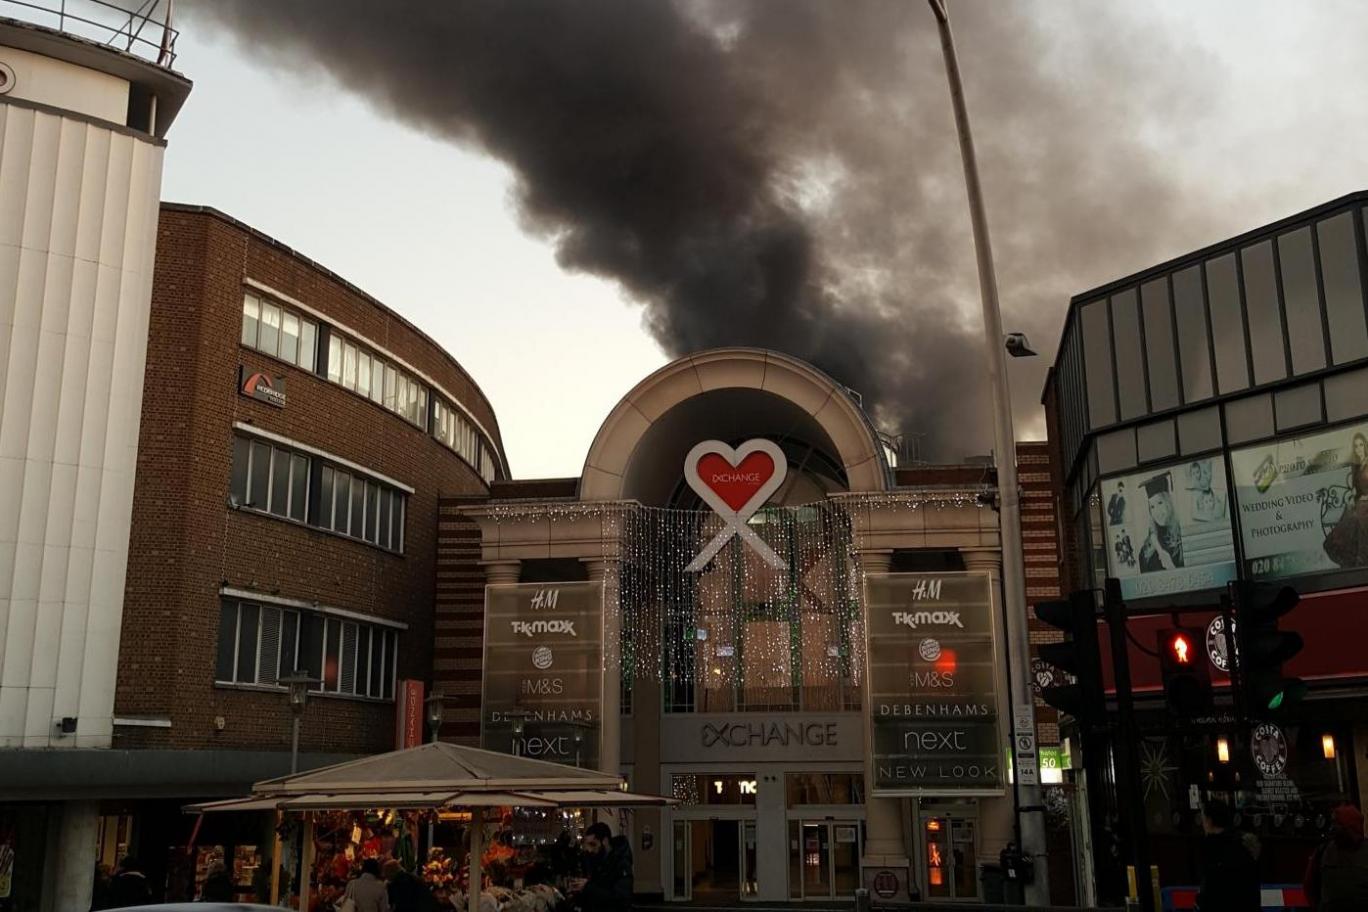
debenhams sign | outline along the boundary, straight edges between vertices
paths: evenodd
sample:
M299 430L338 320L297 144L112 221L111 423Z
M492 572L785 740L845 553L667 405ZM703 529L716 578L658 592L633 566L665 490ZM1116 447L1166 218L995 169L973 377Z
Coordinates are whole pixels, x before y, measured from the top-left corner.
M891 796L905 795L998 794L1003 789L1005 748L1000 726L990 577L981 573L869 575L865 590L870 720L873 750L869 761L872 793Z

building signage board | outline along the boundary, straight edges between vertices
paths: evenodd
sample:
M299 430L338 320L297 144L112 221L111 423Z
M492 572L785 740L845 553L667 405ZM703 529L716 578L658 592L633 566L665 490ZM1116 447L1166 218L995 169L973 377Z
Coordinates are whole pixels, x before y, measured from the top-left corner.
M752 714L709 714L675 713L661 717L661 743L670 745L669 761L675 763L708 763L806 761L840 762L859 761L864 758L861 718L855 713L784 713L781 717Z
M1165 468L1104 480L1101 487L1109 575L1119 578L1124 599L1140 599L1220 588L1235 577L1234 546L1225 469L1220 458L1203 458Z
M686 568L686 572L701 572L734 535L738 537L775 569L786 569L786 562L746 523L782 485L787 475L787 460L779 446L763 438L753 438L734 448L718 440L706 440L695 445L685 457L684 476L692 489L724 522L724 527L696 556Z
M567 583L501 584L486 586L481 731L481 744L485 749L586 768L598 767L604 682L603 661L603 596L600 582L571 582Z
M1246 573L1250 579L1277 579L1296 575L1368 566L1368 424L1357 424L1327 432L1258 445L1231 453Z
M253 371L240 364L238 380L239 392L243 395L282 409L287 401L284 376L273 376L264 372Z
M870 778L872 794L886 796L939 795L1001 795L1004 781L1003 742L994 631L994 614L990 576L984 573L900 574L867 575L865 589L870 737Z
M421 680L403 679L398 682L398 698L396 702L396 726L395 749L400 750L420 745L424 742L423 734L426 712L424 689L424 684Z

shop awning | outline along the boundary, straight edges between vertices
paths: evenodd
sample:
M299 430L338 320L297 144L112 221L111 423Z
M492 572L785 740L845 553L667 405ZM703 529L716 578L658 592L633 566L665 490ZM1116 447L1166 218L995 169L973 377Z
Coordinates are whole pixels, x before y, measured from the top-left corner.
M270 799L282 810L342 810L371 808L422 809L443 807L456 795L450 792L413 792L391 793L371 793L317 794L295 796L283 796Z
M278 807L281 799L275 798L248 797L233 799L221 800L188 805L182 809L188 813L230 812L244 812L274 810Z

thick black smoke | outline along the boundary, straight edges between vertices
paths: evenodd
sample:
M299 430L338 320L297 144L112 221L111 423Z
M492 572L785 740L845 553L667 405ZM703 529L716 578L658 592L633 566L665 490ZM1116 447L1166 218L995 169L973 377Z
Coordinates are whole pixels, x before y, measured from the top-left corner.
M552 240L562 266L614 279L645 308L645 325L669 354L735 344L772 347L809 359L858 392L884 428L922 436L922 457L955 459L990 446L976 278L943 65L930 10L915 0L591 0L199 0L190 7L198 22L222 24L284 68L324 72L401 121L485 150L514 168L519 209L528 228ZM1016 410L1038 434L1036 403L1069 294L1207 238L1201 208L1165 170L1163 125L1198 103L1182 65L1183 51L1094 4L951 4L980 150L1009 329L1025 330L1045 358L1012 364Z

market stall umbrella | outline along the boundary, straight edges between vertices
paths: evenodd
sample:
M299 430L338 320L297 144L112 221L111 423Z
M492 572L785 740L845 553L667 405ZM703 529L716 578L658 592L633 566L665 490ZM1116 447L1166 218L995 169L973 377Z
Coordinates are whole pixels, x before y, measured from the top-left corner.
M301 811L377 807L441 809L462 807L471 809L470 908L478 910L481 877L480 834L484 807L595 807L658 806L674 803L668 798L626 792L619 776L442 742L436 742L255 783L250 797L188 806L186 810L201 812L276 809ZM301 885L301 905L307 905L307 878ZM305 846L311 849L311 834Z

